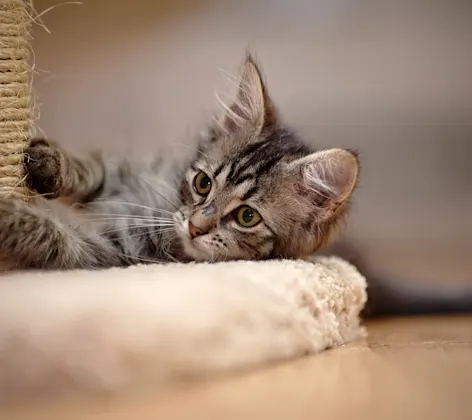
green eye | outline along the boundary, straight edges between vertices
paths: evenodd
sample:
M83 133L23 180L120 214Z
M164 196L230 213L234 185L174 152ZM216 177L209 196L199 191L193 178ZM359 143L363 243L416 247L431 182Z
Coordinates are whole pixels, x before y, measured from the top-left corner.
M262 219L261 215L254 209L248 206L240 206L235 212L235 221L242 226L247 228L256 226Z
M204 196L208 195L211 190L212 184L212 182L208 175L202 171L198 173L194 179L194 189L196 193L202 196Z

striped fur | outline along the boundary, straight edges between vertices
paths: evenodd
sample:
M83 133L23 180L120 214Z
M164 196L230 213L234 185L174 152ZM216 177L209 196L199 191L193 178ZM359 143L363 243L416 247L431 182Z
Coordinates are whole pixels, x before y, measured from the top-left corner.
M351 152L339 149L318 152L310 149L298 136L282 125L259 70L252 57L248 56L245 61L235 103L224 107L224 112L200 143L200 148L181 171L174 162L157 157L146 162L126 161L113 162L96 153L80 157L70 155L54 144L42 139L32 140L27 154L26 169L30 186L44 197L34 206L0 200L0 261L5 267L50 269L95 268L155 262L202 260L207 261L238 259L296 258L315 251L329 242L347 209L349 200L357 179L357 159ZM261 216L261 222L254 226L244 227L237 223L233 211L243 205L249 206ZM195 176L202 170L212 183L208 196L200 196L194 189Z

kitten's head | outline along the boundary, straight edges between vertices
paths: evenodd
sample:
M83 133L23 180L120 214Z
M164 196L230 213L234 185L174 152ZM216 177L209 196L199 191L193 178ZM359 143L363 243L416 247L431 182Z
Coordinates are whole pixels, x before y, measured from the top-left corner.
M187 255L196 261L212 261L232 259L260 259L280 257L301 257L315 251L329 242L347 209L349 199L355 187L358 173L358 164L356 155L346 150L336 149L313 151L294 134L282 126L276 110L271 100L257 64L251 56L246 56L236 99L232 105L227 107L196 159L186 172L181 191L182 211L175 215L177 232Z

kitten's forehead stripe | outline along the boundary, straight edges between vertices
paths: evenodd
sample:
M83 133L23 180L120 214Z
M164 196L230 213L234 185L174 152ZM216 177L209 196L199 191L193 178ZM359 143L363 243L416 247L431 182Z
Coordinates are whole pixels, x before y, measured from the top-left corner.
M269 142L261 142L254 145L250 146L244 150L235 157L234 162L240 166L238 167L235 166L233 170L228 177L228 181L234 183L235 178L239 177L244 171L253 167L266 155L265 151L268 147Z
M244 179L250 174L260 176L268 172L281 160L288 160L308 154L310 150L305 144L299 141L296 137L286 130L280 130L264 140L251 144L231 157L231 168L226 181L233 184L238 184L240 178Z
M246 201L249 199L257 192L258 188L257 184L256 184L247 191L242 198L242 201Z
M256 170L256 176L260 176L270 171L275 164L283 157L281 156L276 156L261 164Z
M236 159L233 159L233 160L230 165L230 169L228 174L227 176L227 180L231 179L233 176L233 172L234 174L235 167L237 163Z
M248 146L248 147L238 154L238 160L242 160L246 157L253 154L263 147L269 143L268 141L263 141L255 143L254 143Z
M213 176L215 177L213 178L217 178L218 176L222 171L225 166L225 163L224 162L222 163L218 166L214 172Z
M239 177L234 181L234 185L237 185L241 184L246 181L250 180L254 180L255 178L253 174L251 173L247 173L245 174L244 174Z

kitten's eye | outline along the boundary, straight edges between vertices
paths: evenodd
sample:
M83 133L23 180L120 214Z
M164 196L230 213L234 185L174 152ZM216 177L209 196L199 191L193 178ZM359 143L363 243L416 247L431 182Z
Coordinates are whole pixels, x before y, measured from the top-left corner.
M208 175L202 171L198 173L194 179L194 189L196 193L202 196L204 196L208 195L211 190L212 184L212 182Z
M247 228L256 226L262 219L261 215L254 209L248 206L242 206L235 210L234 215L236 222L242 226Z

